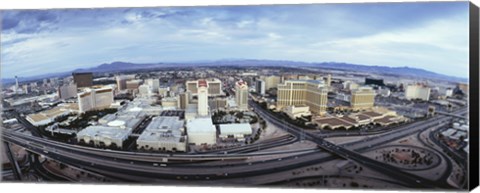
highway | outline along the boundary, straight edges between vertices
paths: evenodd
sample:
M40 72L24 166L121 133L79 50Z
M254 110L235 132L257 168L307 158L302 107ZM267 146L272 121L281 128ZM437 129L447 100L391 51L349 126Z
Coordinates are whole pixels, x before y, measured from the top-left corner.
M305 133L307 139L317 143L322 148L334 154L343 158L355 161L365 166L396 179L398 179L418 188L433 188L437 187L444 188L453 188L446 183L440 183L417 176L385 163L374 160L364 156L354 151L350 150L345 147L338 146L323 139L323 137L309 133ZM452 118L440 115L433 119L431 118L425 121L421 121L410 124L394 133L384 134L364 141L363 146L367 145L368 146L360 149L359 144L350 144L350 148L355 148L361 150L374 146L383 144L387 141L392 141L400 138L440 124ZM282 125L286 125L288 129L285 131L292 133L294 135L299 136L303 134L303 129L291 124L285 122L262 108L257 104L250 100L250 106L254 107L255 111L271 122L283 129ZM467 109L463 109L456 113L465 113Z
M176 154L166 154L113 151L72 145L41 138L37 136L30 136L16 132L3 132L4 140L24 147L36 153L85 170L103 174L122 180L145 182L152 182L161 179L170 179L208 180L238 178L278 172L319 163L338 158L329 153L311 150L305 152L298 155L275 159L256 162L246 162L234 164L222 163L221 160L247 159L253 156L263 156L257 153L221 154L204 154L200 155ZM276 119L271 115L257 108L257 112L273 124L285 129L297 138L304 134L307 139L315 142L321 147L335 155L358 162L382 173L394 173L396 178L401 177L405 185L412 187L435 187L450 188L402 171L394 167L362 156L354 151L365 151L377 144L382 144L411 134L430 127L442 121L447 121L449 117L438 116L433 119L412 123L404 126L393 132L370 138L366 141L352 142L341 147L326 141L321 137L300 130L294 126ZM175 161L216 161L220 164L209 167L192 164L176 166L170 162ZM154 167L151 163L159 163L159 167ZM169 160L163 163L164 158Z

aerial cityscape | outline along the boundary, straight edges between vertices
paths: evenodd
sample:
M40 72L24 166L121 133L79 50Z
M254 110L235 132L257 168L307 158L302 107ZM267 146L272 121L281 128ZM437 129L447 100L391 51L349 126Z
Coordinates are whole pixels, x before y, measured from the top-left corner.
M2 70L2 130L2 181L22 182L125 183L219 186L225 185L312 188L423 189L464 190L468 188L469 123L468 44L468 2L431 2L427 3L322 4L300 5L187 7L39 10L10 10L2 12L1 66Z

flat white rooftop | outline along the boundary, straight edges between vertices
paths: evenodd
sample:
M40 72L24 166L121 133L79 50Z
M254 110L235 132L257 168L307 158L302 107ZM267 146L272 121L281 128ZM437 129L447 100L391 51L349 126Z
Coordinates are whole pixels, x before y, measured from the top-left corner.
M242 134L252 134L252 130L250 124L246 123L241 123L237 124L223 124L219 125L220 129L220 133L223 135L227 135Z
M182 142L185 140L183 136L181 131L184 126L184 122L179 119L179 117L168 117L157 117L153 118L151 122L147 127L142 133L137 140L137 142Z
M113 139L120 140L122 141L128 138L132 131L132 129L128 128L123 129L118 127L97 126L90 126L86 128L77 133L77 137L82 137L86 136L94 138Z
M216 132L215 126L214 126L211 118L210 117L206 117L204 118L198 118L190 120L187 123L187 129L189 134L194 133L207 133Z

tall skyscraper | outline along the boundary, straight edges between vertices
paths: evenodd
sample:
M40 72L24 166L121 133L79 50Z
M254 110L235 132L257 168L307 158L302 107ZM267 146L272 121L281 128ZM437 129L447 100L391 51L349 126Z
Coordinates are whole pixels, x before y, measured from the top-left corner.
M288 106L296 105L307 105L313 113L317 114L321 114L325 112L327 105L327 98L328 90L323 80L287 80L282 84L278 84L277 101L277 109L282 109Z
M142 80L136 79L134 80L130 80L126 81L126 89L130 91L133 91L138 90L139 86L142 84Z
M15 76L15 82L16 80L15 89L15 93L17 93L19 88L18 78L19 77Z
M73 97L77 96L77 86L74 84L64 84L66 85L59 86L58 89L58 94L59 98L64 99L72 98Z
M207 80L199 80L198 83L198 115L201 116L207 116L208 114L208 85L206 81Z
M151 87L152 91L152 92L157 93L160 86L160 82L159 79L149 79L146 81L149 86Z
M117 88L120 91L127 89L127 81L132 80L136 77L132 75L118 75L120 76L116 76Z
M152 90L151 86L147 84L142 84L144 85L140 85L138 88L140 97L141 96L144 97L148 97L152 96Z
M384 81L383 79L366 78L365 78L365 85L374 85L381 86L385 86Z
M374 105L374 101L376 93L375 92L371 87L361 87L357 89L352 91L351 102L350 100L351 107L352 109L357 110L372 108Z
M73 79L74 79L74 83L76 83L77 87L80 88L85 87L89 87L93 86L93 73L89 72L84 72L86 73L72 73Z
M208 79L204 80L208 86L208 92L209 96L219 96L224 95L223 91L222 90L222 83L219 79L213 78L212 79ZM196 95L198 94L199 80L195 80L191 81L186 81L186 90L191 92L192 95Z
M79 111L82 113L87 111L108 108L114 102L113 89L114 88L108 87L102 87L104 88L90 89L86 89L82 92L77 94L78 100Z
M424 85L418 84L414 84L416 85L408 85L405 91L405 98L409 100L416 99L418 99L428 101L430 96L430 88Z
M331 74L329 74L328 73L327 78L326 86L329 87L331 86Z
M236 102L239 109L242 110L248 110L248 87L247 83L242 80L235 82L235 102Z
M278 84L281 82L281 78L279 76L275 76L271 75L273 76L268 76L263 78L263 79L265 82L265 90L268 90L272 88L277 88Z
M189 103L190 99L190 91L185 91L187 92L180 93L178 96L178 108L181 109L186 109Z
M25 94L28 94L29 92L29 86L26 84L23 85L23 90Z
M261 95L265 95L265 81L261 80L257 80L256 83L256 92L260 94Z

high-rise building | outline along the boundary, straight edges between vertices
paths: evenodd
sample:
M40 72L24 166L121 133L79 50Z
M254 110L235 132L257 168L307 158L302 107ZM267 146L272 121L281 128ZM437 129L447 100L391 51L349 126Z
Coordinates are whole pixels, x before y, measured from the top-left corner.
M385 86L384 81L383 79L366 78L365 78L365 85L374 85L381 86Z
M142 85L141 85L138 87L139 93L140 96L145 97L150 97L152 94L152 89L150 85L144 84Z
M359 88L359 85L357 83L350 81L346 81L342 83L343 87L343 89L350 90L350 91L355 90Z
M181 109L186 109L189 103L190 99L190 91L185 91L187 92L180 93L178 96L178 108Z
M135 77L132 75L119 75L121 76L116 76L117 88L119 91L127 89L127 85L126 82L130 80L133 80Z
M31 84L30 82L30 86L33 90L33 88L37 88L38 86L37 82L32 82Z
M78 88L86 87L90 87L93 86L93 73L89 72L84 72L86 73L72 73L72 74L74 81L75 85L76 84Z
M327 75L326 86L329 87L331 86L331 74L329 74Z
M449 97L453 96L453 89L451 88L447 88L445 91L445 96L448 97Z
M405 91L405 98L409 100L416 99L425 100L423 101L428 101L430 96L430 88L424 85L418 84L414 84L416 85L408 85Z
M157 93L160 86L160 82L159 79L149 79L146 81L149 86L151 87L152 91L152 92Z
M311 111L316 114L321 114L325 112L327 107L327 98L328 90L323 80L287 80L282 84L278 84L277 99L277 109L282 109L288 106L292 106L305 105L309 106L310 110Z
M52 86L56 85L58 82L58 78L54 77L49 79Z
M199 80L198 83L198 115L201 116L207 116L208 114L208 85L206 80Z
M23 85L23 90L25 94L28 94L29 92L29 86L26 84Z
M208 86L208 90L209 96L218 96L223 94L222 87L222 82L218 79L208 79L207 82Z
M15 88L15 93L17 93L19 88L18 78L19 77L15 76L15 83L16 81Z
M376 93L375 92L371 87L361 87L357 89L352 91L350 103L351 104L351 108L355 110L359 110L372 108L374 105L374 101Z
M191 92L193 94L191 95L196 94L197 94L198 90L197 87L198 89L198 81L187 81L186 84L186 90Z
M210 111L214 111L223 110L226 108L227 104L227 98L222 98L219 97L209 100L209 105Z
M208 92L209 96L220 96L224 95L222 87L222 83L219 79L213 78L211 79L209 79L203 80L207 83L208 87ZM192 95L197 95L198 93L199 84L199 80L195 80L193 81L186 81L186 90L191 92Z
M239 109L242 110L248 110L248 87L247 83L241 80L235 83L235 102L236 102Z
M130 80L126 81L126 89L130 91L132 91L137 90L142 83L142 80L134 79L136 80Z
M114 100L113 92L113 88L109 87L101 87L103 88L86 89L82 92L77 94L79 110L81 113L92 110L97 110L106 108L110 107Z
M256 83L256 92L260 94L261 95L265 95L265 81L263 80L257 80Z
M74 84L64 84L66 85L59 86L58 90L58 94L59 98L63 99L67 99L72 98L77 96L77 86Z
M288 80L297 80L299 79L299 75L297 74L284 74L286 75L282 75L282 82L284 82Z
M271 75L273 76L268 76L263 78L263 79L265 82L265 90L268 90L272 88L277 88L278 84L279 84L281 79L280 78L279 76L275 76Z
M457 86L464 94L468 94L469 92L469 84L463 83L458 83Z

